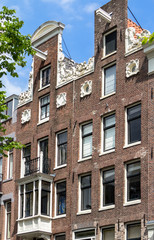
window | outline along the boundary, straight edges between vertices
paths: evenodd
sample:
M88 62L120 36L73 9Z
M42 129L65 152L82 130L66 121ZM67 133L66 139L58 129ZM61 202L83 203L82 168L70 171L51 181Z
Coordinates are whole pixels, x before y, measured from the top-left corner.
M57 183L56 186L56 215L59 215L66 214L66 183L65 181L63 182Z
M106 206L113 205L115 202L115 170L113 169L108 169L110 170L103 171L103 176L101 177L103 177L102 181L103 187L103 207Z
M8 239L6 240L11 239L11 201L6 202L6 206L5 204L6 210L6 239Z
M92 154L92 132L93 130L92 123L88 123L88 124L81 125L81 129L82 141L81 154L82 158L86 158L91 156Z
M11 179L13 176L13 149L11 149L8 154L8 179Z
M41 196L41 214L44 215L48 215L49 217L50 211L50 183L45 181L42 181L42 185Z
M41 98L40 101L40 120L43 120L48 118L49 116L49 112L50 100L50 96L48 95L46 96Z
M20 199L20 212L19 217L21 218L25 218L31 216L37 215L41 215L50 216L50 211L51 187L51 183L40 179L41 180L35 180L29 183L24 184L20 185L19 189Z
M104 51L105 49L104 54L105 56L114 52L117 50L117 31L114 31L110 32L104 35L104 44L105 42Z
M104 132L103 143L103 152L108 151L114 149L115 149L115 114L114 114L103 118L103 128Z
M116 89L116 64L109 66L104 68L103 71L103 77L102 75L103 81L103 96L109 95L110 94L115 93Z
M115 229L112 227L108 228L102 229L102 240L114 240L115 238Z
M50 84L50 73L51 69L50 66L47 67L41 70L41 88L42 88Z
M136 200L141 198L140 185L140 162L138 161L136 162L134 162L126 165L127 177L127 201L131 201Z
M27 146L23 148L23 159L25 166L24 164L25 172L24 170L24 175L27 175L31 173L31 145L27 145Z
M29 183L25 185L25 217L28 217L33 215L33 183Z
M55 240L65 240L65 234L61 234L63 235L59 235L55 236Z
M79 231L75 232L74 235L75 236L74 239L76 240L76 239L80 240L84 240L82 239L87 240L95 240L95 229L88 229L90 230Z
M63 131L65 132L58 133L57 136L57 166L59 166L63 165L67 163L67 131Z
M141 240L141 224L139 223L135 223L137 224L128 224L127 227L127 240Z
M130 144L136 142L141 141L141 104L140 104L127 108L127 121L128 125L127 129L128 133L128 144Z
M51 166L49 166L48 151L48 139L44 139L39 142L40 144L40 153L41 151L43 155L42 162L42 169L43 173L47 173L48 175L49 171L49 167Z
M80 201L81 201L79 209L82 211L91 209L91 175L87 175L85 176L81 176L80 179Z

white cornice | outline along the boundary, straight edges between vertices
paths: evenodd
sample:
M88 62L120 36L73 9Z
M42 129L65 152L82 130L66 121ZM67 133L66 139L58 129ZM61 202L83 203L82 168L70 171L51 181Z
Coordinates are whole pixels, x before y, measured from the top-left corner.
M99 8L100 9L96 10L96 15L99 16L105 20L105 21L110 23L112 18L111 19L111 15L104 11L103 9Z

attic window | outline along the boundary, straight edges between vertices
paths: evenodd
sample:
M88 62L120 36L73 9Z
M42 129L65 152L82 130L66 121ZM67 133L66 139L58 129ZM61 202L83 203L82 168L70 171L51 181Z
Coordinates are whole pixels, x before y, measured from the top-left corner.
M110 54L116 51L117 49L117 31L113 30L115 31L110 32L106 34L105 34L104 38L105 36L104 43L104 47L105 53L104 51L105 55L104 53L105 56Z

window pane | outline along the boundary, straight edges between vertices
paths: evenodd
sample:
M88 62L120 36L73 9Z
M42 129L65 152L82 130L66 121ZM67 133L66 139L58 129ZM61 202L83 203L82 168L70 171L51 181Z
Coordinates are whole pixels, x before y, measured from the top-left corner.
M41 214L46 215L48 215L49 217L50 213L50 192L43 190L41 192Z
M103 206L110 205L115 203L115 173L114 169L110 169L112 170L108 170L104 172L103 173Z
M57 186L57 215L65 214L66 212L66 182L60 182L62 183L58 183Z
M83 139L83 150L82 148L83 154L82 153L83 156L81 157L86 157L92 155L92 135L89 136L84 138Z
M57 135L57 141L58 155L58 159L57 166L59 166L65 164L66 164L67 160L67 131L62 133L61 133Z
M115 114L104 118L104 126L105 128L115 125Z
M95 230L91 229L93 230L82 231L78 232L75 232L75 239L79 239L87 237L95 237Z
M138 141L142 140L141 139L141 104L137 105L133 107L127 109L127 113L128 127L128 143L132 143Z
M55 239L56 240L65 240L65 235L58 235L60 236L56 236Z
M141 239L141 225L140 224L136 224L134 225L128 225L127 228L127 239Z
M28 183L30 184L26 184L26 188L25 203L25 217L32 216L33 212L33 183Z
M103 238L101 239L106 240L114 240L115 238L115 232L114 228L110 228L108 229L103 229L103 235L102 233Z
M104 69L104 95L110 94L111 93L115 91L116 87L116 65L114 65L108 68Z
M141 195L140 190L140 162L135 162L137 163L134 163L127 165L127 192L128 190L127 196L127 200L129 201L139 199L141 198L140 193Z
M47 68L44 70L42 70L42 87L43 87L50 83L50 68L51 67Z
M91 209L91 176L89 175L87 176L81 177L81 210L84 210Z
M7 115L10 117L12 117L13 105L13 100L7 103L8 110L7 108Z
M117 39L116 41L117 36L117 32L115 31L111 33L107 35L106 35L105 39L106 51L106 55L109 54L113 52L117 49Z
M107 150L115 148L115 127L108 129L105 131L105 151L107 151Z
M12 178L13 176L13 152L9 152L9 176L7 177Z
M92 123L82 126L82 132L83 136L88 135L86 134L92 133Z
M23 149L23 158L26 158L26 161L29 161L30 160L31 150L31 145L29 145L24 148Z

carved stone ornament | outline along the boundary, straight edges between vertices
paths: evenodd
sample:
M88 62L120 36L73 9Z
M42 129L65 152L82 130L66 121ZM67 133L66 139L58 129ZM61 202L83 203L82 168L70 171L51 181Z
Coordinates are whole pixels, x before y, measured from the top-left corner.
M29 79L28 90L24 92L19 95L19 101L18 106L21 106L32 100L33 88L33 62L32 65L32 69L29 75Z
M27 109L22 112L21 121L22 124L26 124L25 123L30 121L31 117L31 109Z
M91 94L92 90L92 81L90 80L88 81L86 81L82 84L81 85L80 97L82 98L87 95Z
M78 79L94 71L94 57L90 58L86 64L85 60L83 63L76 63L72 60L69 59L65 57L62 51L62 36L63 35L59 34L58 39L58 65L57 82L57 86L70 81Z
M144 29L141 33L137 33L135 32L135 28L131 27L130 27L126 29L125 34L125 49L126 53L133 52L141 48L142 47L142 43L143 37L146 37L150 35L150 32L149 31ZM136 37L136 38L134 37L135 35Z
M65 92L63 93L59 93L61 94L57 95L56 102L57 108L59 108L65 105L66 105L66 93Z
M132 60L128 63L126 63L126 76L127 78L138 73L139 71L139 59L134 59L136 60Z

